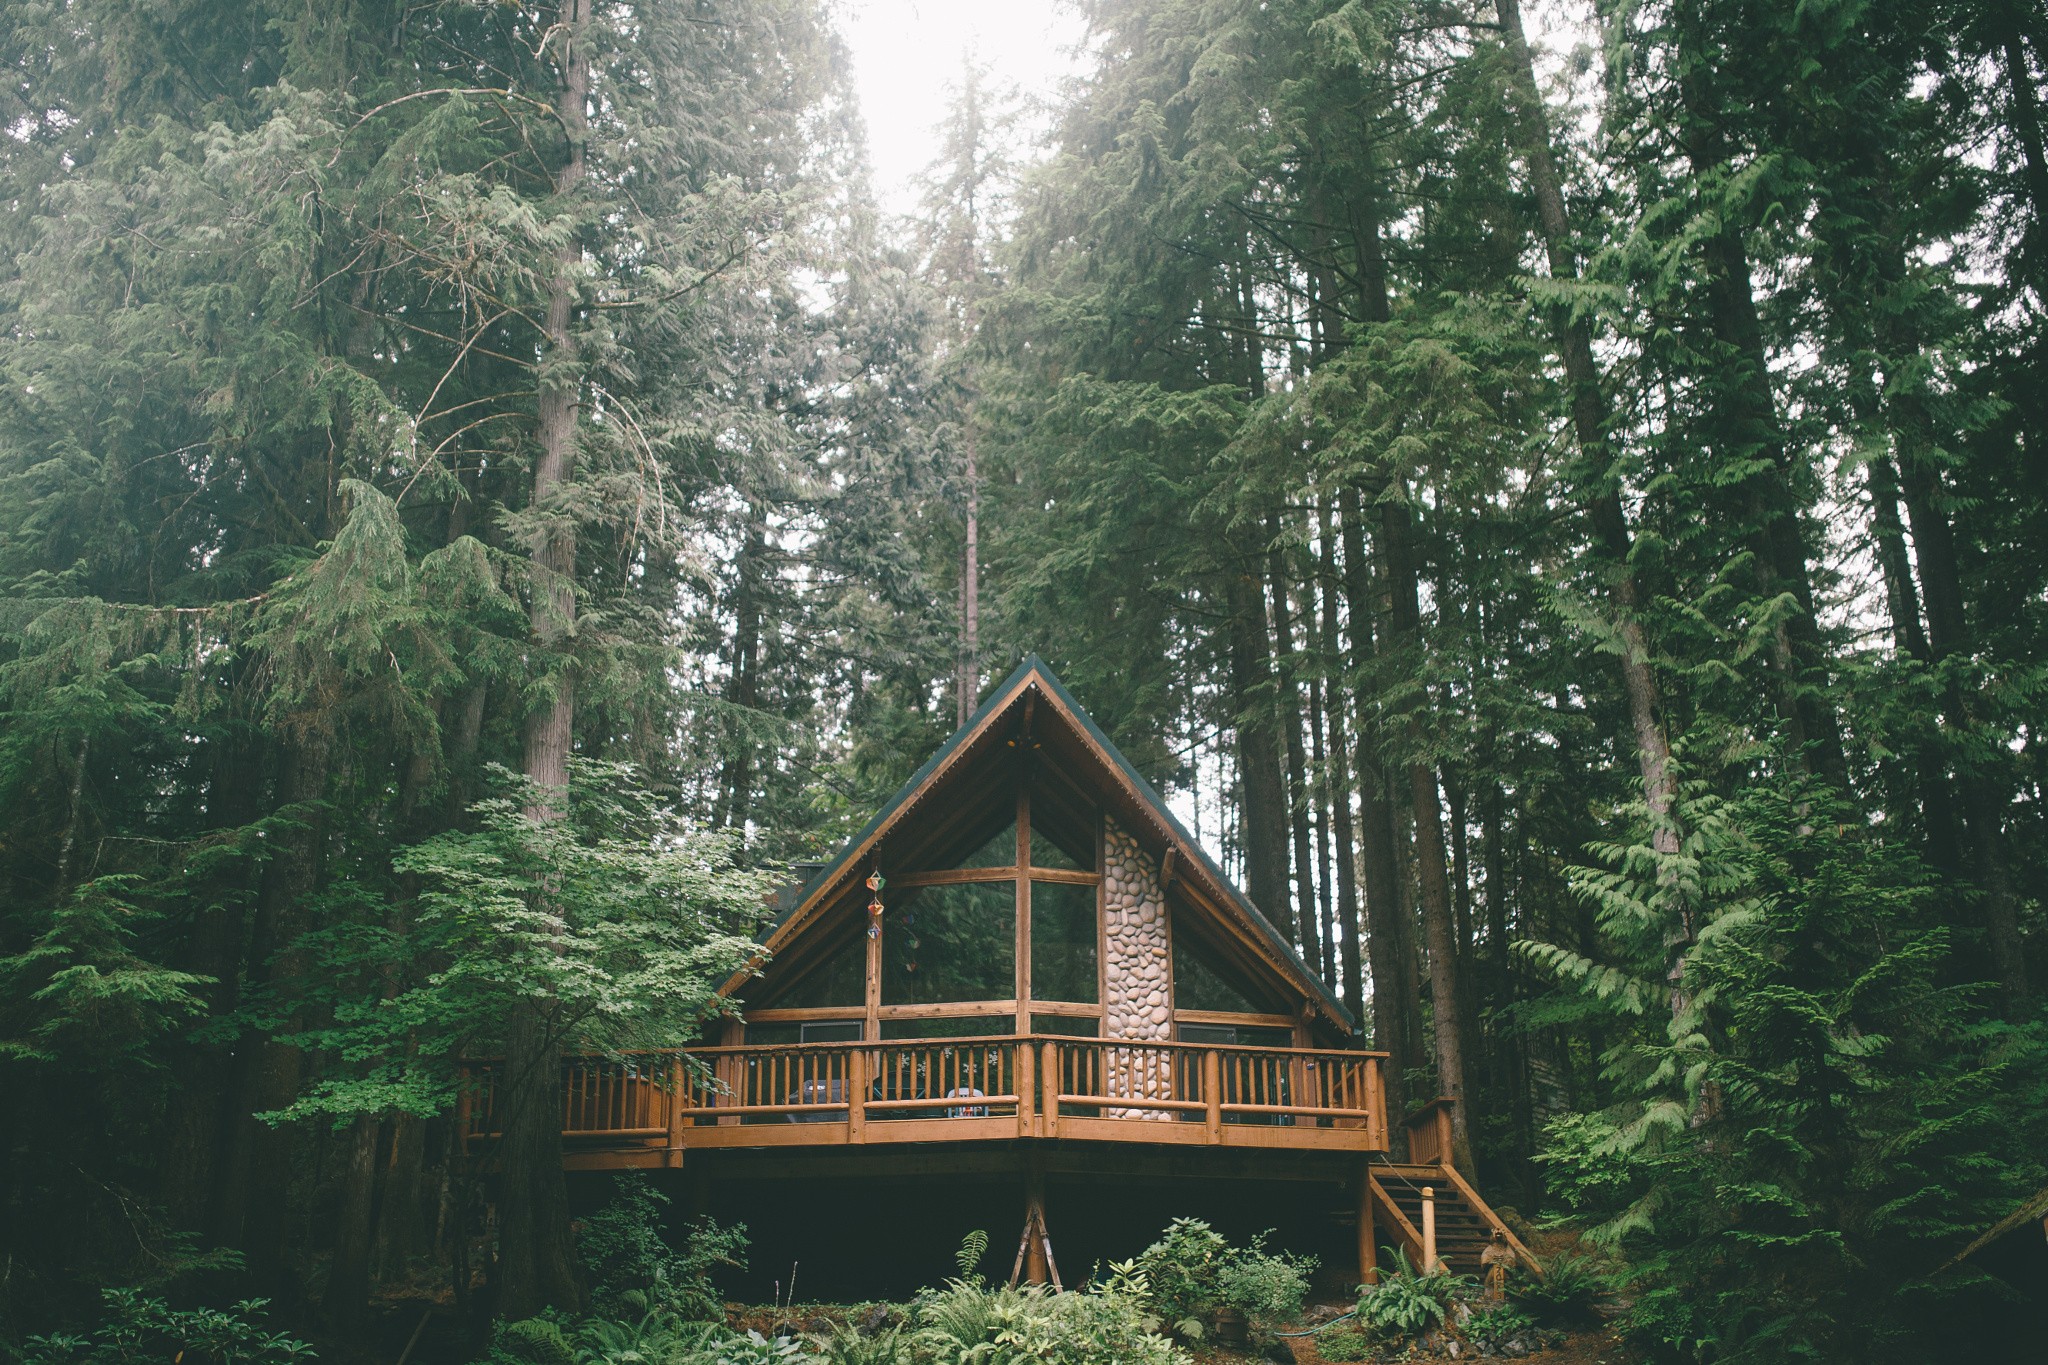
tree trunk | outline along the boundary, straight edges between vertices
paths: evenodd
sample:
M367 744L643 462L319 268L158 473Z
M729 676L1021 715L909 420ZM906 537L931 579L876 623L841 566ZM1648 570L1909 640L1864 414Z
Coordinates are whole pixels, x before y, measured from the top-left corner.
M1329 731L1329 766L1327 779L1336 853L1336 915L1340 946L1339 958L1345 1003L1360 1028L1365 1028L1359 897L1357 879L1358 850L1354 828L1345 687L1339 682L1346 672L1338 625L1335 550L1330 505L1324 500L1319 505L1322 636L1328 681L1326 714Z
M964 726L975 710L979 699L979 526L978 454L972 414L966 422L966 485L965 541L962 574L962 639L957 678L957 725Z
M496 1154L500 1171L496 1313L505 1319L525 1318L549 1306L575 1311L583 1300L574 1262L560 1134L560 1043L551 999L526 1000L513 1011L503 1067L501 1139ZM537 791L526 817L539 823L560 818L573 739L574 679L569 653L575 630L576 532L559 500L574 473L581 375L572 315L581 249L573 240L563 246L548 303L538 402L538 457L534 469L532 503L545 519L532 553L535 578L530 623L539 650L554 657L551 696L527 719L523 770ZM564 201L579 190L584 176L588 71L584 43L590 0L563 0L556 29L561 43L562 82L558 106L569 149L555 184Z
M1289 848L1287 791L1275 721L1276 711L1262 592L1256 576L1231 574L1226 583L1233 698L1237 722L1241 815L1247 888L1253 902L1290 942L1295 938L1291 896L1288 889Z
M1425 1065L1420 1029L1421 995L1415 944L1403 902L1393 827L1393 811L1383 766L1377 711L1368 692L1360 687L1357 714L1356 770L1359 799L1359 862L1363 875L1368 957L1373 985L1373 1021L1376 1046L1390 1054L1387 1082L1389 1112L1397 1118L1407 1112L1407 1073ZM1374 595L1364 549L1362 514L1355 491L1347 487L1339 492L1345 583L1353 658L1351 675L1364 680L1374 653Z
M1332 796L1327 738L1328 653L1313 601L1300 603L1309 658L1314 662L1308 685L1311 775L1310 792L1314 819L1315 903L1319 926L1320 960L1315 964L1325 982L1335 988L1339 979L1337 967L1337 932L1334 920L1331 855ZM1327 581L1321 585L1327 595Z
M745 823L751 803L755 751L750 715L759 705L759 659L763 621L762 586L766 554L765 528L757 509L750 517L739 556L734 597L735 629L727 701L735 712L728 723L728 753L721 773L719 806L714 822L729 829Z
M1714 205L1717 228L1705 237L1707 325L1720 351L1714 371L1713 400L1721 430L1709 438L1721 462L1754 466L1739 484L1740 514L1747 520L1757 593L1765 601L1789 594L1793 607L1776 624L1770 657L1789 748L1806 768L1844 794L1850 787L1837 716L1827 700L1828 670L1815 611L1809 553L1780 424L1747 250L1739 231ZM1684 113L1681 141L1696 178L1705 182L1727 165L1729 155L1705 67L1695 62L1677 82Z
M297 1130L261 1122L254 1115L284 1108L297 1098L302 1057L298 1047L268 1037L245 1040L223 1134L225 1153L217 1168L211 1223L216 1241L242 1249L252 1280L274 1295L286 1293L285 1264L293 1154L297 1145ZM297 943L310 925L308 897L318 884L327 820L318 805L327 786L328 750L323 740L311 739L284 747L278 780L282 805L295 808L303 827L282 834L260 877L248 959L253 981L270 989L274 1007L288 1017L280 1033L296 1032L295 1004L303 988L307 962Z
M1270 547L1268 557L1271 619L1276 650L1276 687L1279 694L1278 718L1285 740L1289 822L1292 844L1295 902L1299 907L1297 941L1305 961L1314 966L1322 957L1315 911L1315 882L1309 810L1310 801L1303 741L1302 707L1285 560L1278 547ZM1269 534L1278 537L1278 523L1269 519Z
M1436 772L1424 755L1424 734L1420 715L1412 708L1405 719L1407 756L1405 764L1413 820L1415 869L1427 952L1439 1094L1453 1100L1452 1120L1455 1161L1465 1171L1472 1171L1459 975L1460 958L1451 893L1446 870L1446 852ZM1382 545L1390 589L1392 634L1410 662L1419 661L1422 649L1418 581L1408 504L1389 498L1382 502Z
M1593 546L1613 598L1621 675L1646 807L1651 817L1653 846L1665 855L1676 853L1680 839L1671 819L1677 784L1642 612L1645 596L1632 560L1633 538L1620 497L1615 454L1608 436L1609 417L1587 323L1560 308L1551 317L1570 392L1570 417L1582 464L1577 482L1593 536ZM1549 118L1539 90L1517 0L1495 0L1510 65L1509 75L1549 268L1552 279L1575 281L1579 270L1553 152Z

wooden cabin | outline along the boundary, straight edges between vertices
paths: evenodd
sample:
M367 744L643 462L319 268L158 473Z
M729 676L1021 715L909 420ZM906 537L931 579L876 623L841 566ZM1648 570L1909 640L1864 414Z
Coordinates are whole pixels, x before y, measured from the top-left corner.
M1244 1181L1281 1193L1254 1200L1261 1211L1301 1202L1342 1223L1344 1274L1372 1278L1379 1245L1403 1247L1421 1265L1426 1245L1467 1273L1500 1222L1451 1164L1442 1103L1409 1117L1384 1112L1383 1054L1360 1048L1345 1006L1213 861L1036 656L1025 661L835 857L786 895L760 962L722 987L740 1005L714 1044L646 1056L572 1059L566 1071L564 1143L570 1170L675 1169L695 1178L693 1205L734 1181L811 1188L803 1208L839 1205L854 1189L892 1182L924 1201L950 1177L1021 1188L1022 1202L980 1217L1007 1254L1005 1226L1021 1226L1014 1271L1057 1282L1062 1199L1047 1207L1047 1188L1127 1190L1149 1181L1178 1181L1162 1207ZM1390 1123L1404 1117L1405 1160L1390 1161ZM1079 1220L1100 1204L1084 1195L1064 1202ZM481 1137L491 1129L486 1104L472 1127Z

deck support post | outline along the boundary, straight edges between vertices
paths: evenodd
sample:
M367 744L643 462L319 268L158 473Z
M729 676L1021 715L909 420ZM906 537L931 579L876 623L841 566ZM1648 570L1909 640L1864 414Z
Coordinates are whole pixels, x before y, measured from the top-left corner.
M1013 1287L1021 1276L1026 1284L1043 1285L1049 1282L1056 1291L1063 1289L1052 1251L1045 1215L1043 1158L1035 1153L1028 1158L1025 1173L1025 1221L1010 1281Z
M1377 1247L1372 1192L1372 1175L1369 1162L1360 1169L1357 1199L1357 1233L1358 1285L1363 1286L1379 1284L1379 1272L1377 1266Z

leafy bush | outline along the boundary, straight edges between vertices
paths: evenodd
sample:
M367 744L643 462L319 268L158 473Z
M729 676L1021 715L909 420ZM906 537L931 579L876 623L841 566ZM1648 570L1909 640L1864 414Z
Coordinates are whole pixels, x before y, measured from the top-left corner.
M890 1327L871 1336L855 1328L841 1326L821 1344L821 1359L831 1365L917 1365L912 1343L900 1328Z
M955 1279L941 1289L922 1292L913 1308L916 1353L936 1362L984 1365L1186 1365L1186 1357L1156 1332L1157 1322L1142 1303L1121 1292L1101 1288L1055 1295L1041 1287L989 1288Z
M1266 1330L1300 1315L1317 1260L1313 1257L1266 1252L1262 1234L1251 1246L1229 1255L1220 1273L1218 1289L1223 1302L1243 1313L1255 1329Z
M1363 1362L1373 1360L1379 1345L1366 1333L1355 1329L1339 1327L1319 1333L1315 1339L1316 1349L1323 1359L1332 1362Z
M1545 1274L1539 1277L1518 1268L1510 1281L1509 1292L1512 1302L1542 1323L1566 1327L1591 1325L1599 1320L1598 1308L1609 1298L1614 1280L1593 1257L1566 1253L1554 1257L1545 1265Z
M592 1319L580 1325L575 1336L574 1365L783 1365L811 1358L801 1343L784 1337L769 1338L758 1332L735 1333L720 1324L686 1321L671 1311L655 1309L631 1321ZM503 1329L492 1362L505 1361Z
M1237 1309L1256 1327L1263 1330L1300 1314L1316 1259L1266 1251L1264 1233L1246 1247L1236 1249L1202 1220L1184 1218L1173 1221L1160 1238L1138 1256L1132 1271L1145 1285L1140 1295L1181 1335L1199 1338L1204 1318L1225 1307Z
M1560 1339L1563 1334L1543 1328L1528 1312L1511 1303L1501 1303L1473 1312L1461 1325L1460 1330L1468 1341L1485 1353L1497 1353L1517 1340L1530 1349L1539 1349Z
M1212 1311L1220 1302L1218 1283L1230 1249L1227 1240L1201 1219L1181 1218L1172 1221L1164 1233L1137 1258L1137 1269L1148 1285L1150 1302L1158 1315L1185 1335L1200 1336L1202 1315Z
M164 1299L147 1296L133 1287L102 1290L107 1316L88 1336L61 1334L31 1337L18 1350L19 1365L140 1365L144 1362L180 1361L182 1365L283 1365L315 1358L311 1346L286 1334L270 1332L262 1322L266 1299L241 1300L228 1309L173 1308Z
M1470 1285L1466 1279L1441 1270L1427 1275L1417 1273L1402 1251L1397 1249L1395 1269L1383 1275L1379 1285L1366 1288L1359 1301L1356 1318L1367 1333L1380 1340L1398 1340L1417 1336L1442 1324L1456 1298Z
M592 1301L600 1315L617 1316L659 1308L693 1320L722 1319L722 1303L710 1279L719 1268L745 1269L748 1238L744 1224L726 1228L707 1218L690 1225L680 1251L670 1245L663 1231L663 1211L670 1201L636 1172L620 1177L612 1200L580 1224L576 1249L593 1286Z
M550 1318L538 1317L499 1325L492 1344L491 1360L495 1362L515 1362L519 1365L574 1365L575 1353L561 1325Z

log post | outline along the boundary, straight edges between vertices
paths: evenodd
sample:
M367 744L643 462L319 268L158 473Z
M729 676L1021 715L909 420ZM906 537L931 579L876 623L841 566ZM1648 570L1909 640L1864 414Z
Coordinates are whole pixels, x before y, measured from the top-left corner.
M1426 1275L1436 1273L1438 1263L1437 1250L1436 1215L1433 1187L1426 1186L1421 1190L1422 1242L1422 1253L1423 1265L1420 1272Z
M850 1144L860 1144L865 1142L865 1109L868 1092L868 1054L864 1044L848 1050L846 1085L848 1108L848 1139Z
M1357 1247L1359 1270L1358 1284L1362 1286L1378 1285L1377 1252L1372 1193L1372 1177L1369 1165L1361 1167L1357 1203Z
M1015 1073L1013 1079L1017 1101L1016 1113L1019 1138L1027 1138L1034 1135L1034 1103L1037 1080L1034 1063L1036 1056L1035 1045L1028 1039L1022 1039L1014 1048Z
M1208 1142L1219 1144L1223 1141L1221 1104L1222 1098L1221 1063L1220 1053L1212 1049L1203 1052L1203 1092Z
M1024 1280L1030 1285L1045 1285L1049 1279L1049 1266L1046 1252L1047 1240L1044 1213L1044 1183L1042 1167L1036 1160L1028 1165L1026 1174L1025 1249Z

